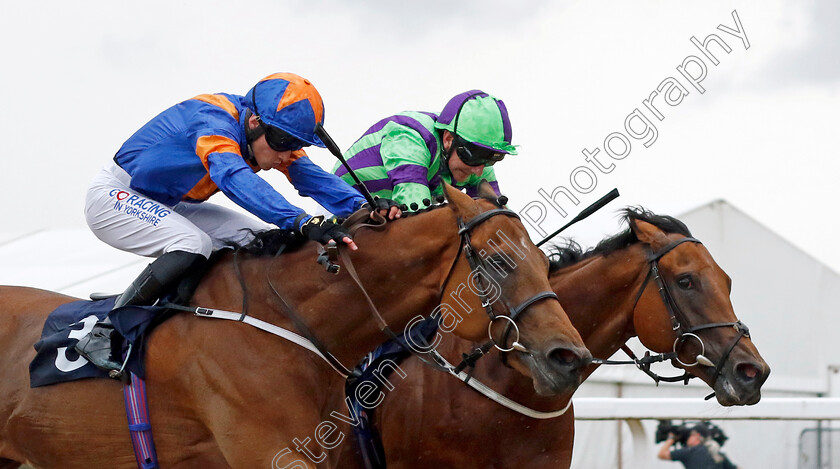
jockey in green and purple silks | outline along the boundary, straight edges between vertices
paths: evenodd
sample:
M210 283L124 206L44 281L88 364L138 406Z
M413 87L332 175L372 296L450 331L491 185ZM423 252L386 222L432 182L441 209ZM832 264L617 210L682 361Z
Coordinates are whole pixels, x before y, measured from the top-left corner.
M503 101L479 90L471 90L455 96L448 102L439 116L433 113L409 111L385 118L371 127L344 154L349 165L372 194L404 204L415 210L429 204L437 196L443 194L442 181L466 190L471 197L477 195L477 187L482 180L487 180L499 195L499 188L492 166L509 154L518 154L511 142L511 127L508 113ZM332 171L350 184L355 183L344 167L338 163Z

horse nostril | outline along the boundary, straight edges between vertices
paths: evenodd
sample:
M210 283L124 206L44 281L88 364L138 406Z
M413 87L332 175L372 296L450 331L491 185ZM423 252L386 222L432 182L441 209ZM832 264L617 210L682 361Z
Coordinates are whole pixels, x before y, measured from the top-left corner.
M567 349L556 349L549 353L549 358L562 364L566 365L570 365L574 363L579 357L572 351Z
M736 366L736 372L739 379L746 382L750 382L756 380L760 376L761 372L759 368L755 365L750 363L741 363Z
M548 353L548 359L565 368L577 369L586 366L591 360L591 355L587 354L583 356L573 350L565 348L557 348Z

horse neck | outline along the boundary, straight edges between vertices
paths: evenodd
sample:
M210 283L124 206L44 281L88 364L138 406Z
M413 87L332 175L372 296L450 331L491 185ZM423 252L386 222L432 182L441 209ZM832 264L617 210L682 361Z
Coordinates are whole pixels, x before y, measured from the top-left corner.
M594 356L600 358L607 358L617 351L628 340L636 334L633 324L633 313L635 298L644 274L645 260L645 251L639 242L628 247L611 253L607 256L598 256L587 259L550 274L550 284L559 297L573 324Z
M285 302L325 347L347 366L352 366L364 355L389 338L378 328L368 304L359 287L349 275L345 265L339 275L328 274L316 261L317 253L313 242L298 250L278 257L248 257L240 260L239 269L248 293L248 314L281 327L296 330L293 322L288 319L281 296ZM459 242L454 216L450 210L438 209L419 216L407 218L391 224L383 231L361 230L353 237L360 249L349 255L365 289L390 329L399 335L410 319L418 315L428 315L439 302L440 286L456 253ZM242 290L233 263L233 256L228 256L210 272L197 291L192 303L203 306L242 311Z

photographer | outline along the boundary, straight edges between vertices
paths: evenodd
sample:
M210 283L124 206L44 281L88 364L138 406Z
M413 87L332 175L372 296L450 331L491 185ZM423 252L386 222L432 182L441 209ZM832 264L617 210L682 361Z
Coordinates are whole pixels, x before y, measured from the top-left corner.
M677 439L674 433L669 433L667 438L663 443L658 454L658 459L680 461L686 469L738 469L720 450L720 444L709 437L709 428L702 424L698 424L691 429L684 443L684 447L678 448L672 448Z

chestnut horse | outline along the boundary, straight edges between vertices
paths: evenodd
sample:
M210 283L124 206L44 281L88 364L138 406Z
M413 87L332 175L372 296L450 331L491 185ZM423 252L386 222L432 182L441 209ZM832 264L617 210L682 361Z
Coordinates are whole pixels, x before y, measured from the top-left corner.
M673 362L711 385L721 406L752 405L760 400L760 389L770 370L749 338L746 328L736 319L729 297L731 281L702 244L691 236L683 223L671 217L658 216L644 210L628 209L624 212L631 229L604 241L585 254L574 248L558 248L558 260L553 261L549 281L593 356L608 358L631 338L637 335L645 346L659 353L672 352L676 340L683 365ZM389 469L438 467L559 469L571 467L574 432L573 408L558 418L541 420L524 416L487 399L448 376L427 372L413 357L401 365L408 377L395 383L395 388L376 411L374 419L381 433ZM548 398L533 395L530 384L495 360L477 366L474 376L507 397L536 410L547 412L565 408L573 392ZM459 339L448 337L437 350L449 358L469 346ZM341 462L344 468L364 467L354 445L346 445ZM672 304L666 306L658 290L657 271ZM695 365L697 355L702 353L714 366ZM598 367L593 363L585 373L587 377ZM680 324L675 329L672 314Z
M179 313L153 330L146 350L146 382L152 426L161 468L272 468L335 467L341 441L355 418L344 402L344 378L312 352L243 323L198 318ZM370 299L391 329L400 331L414 315L438 311L443 298L458 297L463 307L479 312L470 314L447 313L460 321L452 333L470 341L487 340L488 329L498 338L509 321L491 321L484 315L481 295L487 292L463 285L474 277L471 265L485 262L465 252L499 252L522 259L517 270L503 278L484 275L484 285L493 284L497 290L490 307L500 316L516 311L521 344L530 352L511 354L508 361L545 393L561 393L576 388L591 357L549 287L547 258L531 241L515 214L486 199L475 200L447 186L448 205L384 225L381 230L359 230L354 238L360 250L348 254ZM0 287L0 469L17 468L21 462L41 468L136 468L128 433L120 382L104 379L89 379L33 389L29 387L28 366L46 316L56 307L75 299L56 293L23 287ZM245 285L249 315L287 329L294 326L284 313L285 303L296 311L321 343L344 365L352 366L384 339L358 283L350 277L346 263L335 276L314 262L317 244L307 243L299 250L280 256L250 254L226 255L203 277L190 304L227 311L241 311ZM511 243L498 239L502 233Z

